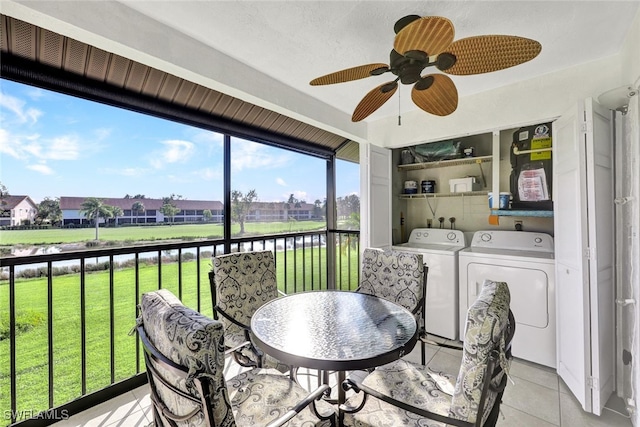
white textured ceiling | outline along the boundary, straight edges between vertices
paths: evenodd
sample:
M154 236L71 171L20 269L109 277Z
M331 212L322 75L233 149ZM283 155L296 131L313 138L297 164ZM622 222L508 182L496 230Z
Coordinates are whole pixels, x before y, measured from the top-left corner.
M377 62L388 63L394 39L393 25L401 17L412 14L423 16L445 16L454 24L456 39L477 35L500 34L515 35L535 39L542 44L542 53L530 62L505 70L474 76L452 76L463 104L465 96L617 54L623 43L640 4L638 0L616 1L278 1L140 1L120 0L130 7L227 55L301 92L309 95L350 115L362 97L376 86L392 79L389 74L328 86L310 86L309 81L318 76L354 66ZM398 109L404 112L416 108L410 100L410 87L405 87L367 120L398 114Z

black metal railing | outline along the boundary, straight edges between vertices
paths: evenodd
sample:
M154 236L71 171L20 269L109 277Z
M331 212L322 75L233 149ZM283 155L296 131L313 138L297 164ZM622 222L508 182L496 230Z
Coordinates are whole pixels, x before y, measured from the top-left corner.
M5 424L33 424L34 420L23 421L37 415L37 425L46 425L93 406L140 385L146 381L139 341L127 334L135 323L141 293L162 288L169 288L187 305L209 316L213 315L208 277L211 256L225 253L225 245L231 252L266 249L274 251L279 288L286 293L332 288L346 290L355 289L358 283L359 231L324 231L259 236L222 240L205 240L69 252L32 256L9 257L0 259L2 277L0 285L0 410ZM335 241L335 251L327 251L327 241ZM327 252L335 254L335 261L327 257Z

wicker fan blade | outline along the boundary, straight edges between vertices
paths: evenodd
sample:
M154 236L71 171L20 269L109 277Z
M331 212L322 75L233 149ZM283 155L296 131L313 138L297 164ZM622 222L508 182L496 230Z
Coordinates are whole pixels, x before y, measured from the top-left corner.
M411 95L413 102L421 109L429 113L440 116L445 116L451 114L456 110L458 103L458 95L457 90L452 80L448 76L441 74L433 74L425 78L433 77L433 83L426 89L422 90L418 90L420 82L413 86Z
M398 86L397 83L392 87L390 86L395 82L388 82L377 87L369 92L360 102L354 111L352 118L353 123L363 120L379 108L396 92ZM382 88L386 86L387 91L383 92Z
M436 55L445 50L453 41L455 32L453 25L449 19L442 17L430 16L432 17L423 17L412 22L399 31L394 40L394 49L399 53L403 55L408 51L417 50L425 52L430 56Z
M312 80L309 85L326 85L350 81L370 77L372 71L377 70L386 69L384 72L389 68L387 64L379 63L374 63L350 68L325 75Z
M536 57L541 52L541 44L534 40L517 36L495 35L486 35L466 38L455 41L446 51L456 56L456 62L452 67L442 71L454 75L468 75L486 73L508 68L528 61Z

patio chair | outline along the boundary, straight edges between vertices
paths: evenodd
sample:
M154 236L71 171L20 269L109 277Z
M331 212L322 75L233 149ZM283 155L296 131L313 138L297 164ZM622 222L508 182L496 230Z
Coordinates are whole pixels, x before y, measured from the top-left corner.
M218 321L207 317L186 307L167 289L143 294L136 329L143 344L154 419L156 427L169 426L222 426L226 427L243 426L331 426L335 424L335 410L326 402L319 400L329 387L322 386L309 393L294 382L286 375L272 369L253 368L225 381L223 374L225 358L223 325Z
M275 264L273 253L269 250L227 254L212 257L213 266L209 274L214 318L219 314L224 328L226 348L239 348L231 353L237 363L246 367L256 367L275 368L282 372L288 371L290 367L281 363L274 358L265 354L255 346L244 346L243 343L251 342L250 327L251 318L254 312L265 303L276 298L281 294L277 287Z
M366 248L363 252L360 282L356 291L380 297L396 303L400 305L413 313L417 322L419 337L426 336L424 321L424 311L428 268L423 262L422 254L391 250L385 251L373 248ZM421 346L421 361L424 366L426 357L426 350L424 341L420 340Z
M468 310L462 361L457 376L434 371L428 367L400 360L378 368L360 383L350 378L343 383L343 387L357 392L343 406L346 426L437 426L450 425L464 427L495 426L506 383L511 359L511 341L515 332L515 320L509 307L510 293L506 283L487 280L474 304Z

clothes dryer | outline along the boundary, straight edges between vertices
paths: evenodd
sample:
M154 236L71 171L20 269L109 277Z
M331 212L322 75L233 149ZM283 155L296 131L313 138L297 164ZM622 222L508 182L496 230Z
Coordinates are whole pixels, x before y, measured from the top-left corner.
M556 368L556 318L555 295L555 266L553 237L544 233L509 231L476 231L469 247L459 252L460 304L459 308L461 333L464 332L466 313L469 307L475 300L485 279L504 282L508 284L511 296L511 308L516 321L515 335L512 344L512 352L515 357Z
M458 338L458 252L465 247L465 234L459 230L424 228L416 228L411 233L407 243L394 245L393 249L403 251L422 253L424 263L428 266L427 283L427 292L425 304L425 325L428 333L454 340Z

